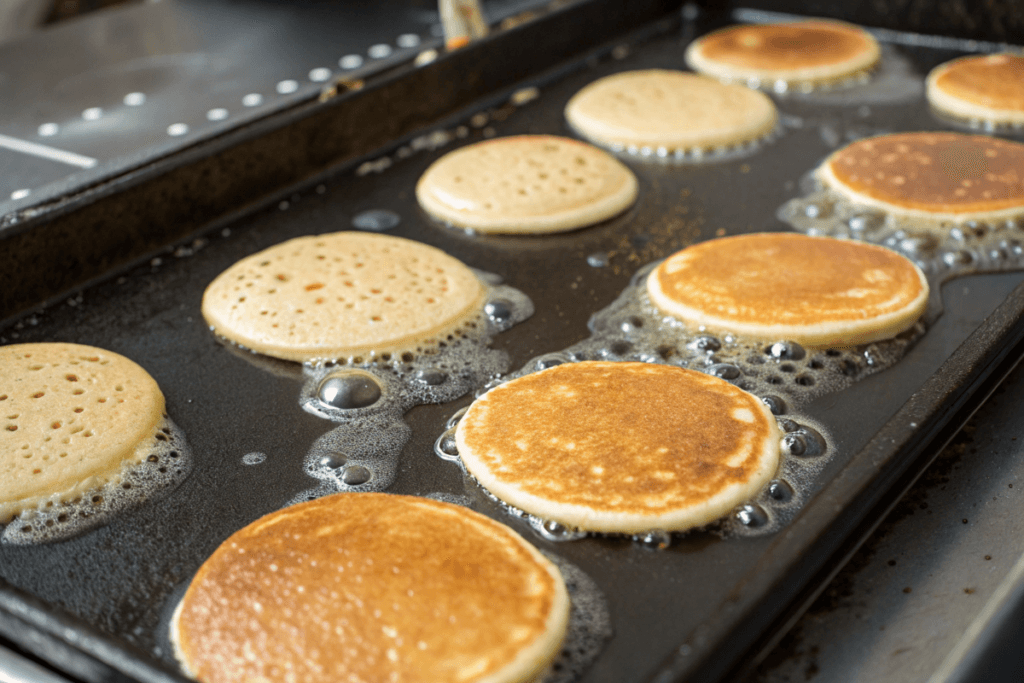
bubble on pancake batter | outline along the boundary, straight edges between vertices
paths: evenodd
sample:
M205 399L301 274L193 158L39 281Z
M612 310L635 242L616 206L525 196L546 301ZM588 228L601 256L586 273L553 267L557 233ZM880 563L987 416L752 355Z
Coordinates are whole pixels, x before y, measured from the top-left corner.
M823 185L813 171L801 178L800 188L804 195L784 203L776 213L779 219L805 234L855 240L881 245L903 255L915 263L925 274L933 291L944 281L967 274L1024 270L1024 207L1019 216L990 220L942 221L897 215L855 203L844 195Z
M727 537L774 534L794 516L815 484L815 477L834 451L823 427L800 415L800 407L818 396L845 388L859 379L893 365L925 331L921 322L895 338L848 349L808 349L788 339L767 343L730 334L714 335L703 329L694 330L657 309L648 298L645 279L657 263L642 268L616 301L590 318L591 337L561 351L544 354L527 361L520 370L492 380L476 393L478 397L504 382L563 363L603 359L656 363L679 366L715 375L759 397L780 422L780 461L774 488L768 486L728 516L704 528ZM549 526L553 522L535 517L495 497L464 469L455 442L455 429L465 407L449 419L445 430L435 442L435 455L460 467L466 480L511 515L526 519L537 534L550 541L574 540L589 535L576 530ZM641 547L662 546L660 535L644 540L652 532L631 536Z
M616 301L592 316L589 322L591 337L559 353L562 358L577 360L609 359L669 364L700 371L716 376L758 396L777 414L808 403L818 396L840 390L865 377L893 365L924 332L924 324L920 321L897 337L846 349L807 349L792 340L761 341L730 334L713 334L702 328L693 329L672 316L663 313L650 301L646 288L647 275L659 264L655 263L640 269ZM536 359L526 364L527 369L536 363Z
M356 421L340 425L316 440L304 459L304 470L310 476L320 480L325 488L322 495L339 491L383 491L392 483L397 472L398 460L402 450L411 436L411 430L401 419L401 415L385 413L365 416Z
M638 534L633 537L634 541L643 547L649 550L665 550L671 545L672 539L672 534L664 530L652 530L642 534Z
M245 465L253 466L261 464L267 460L267 454L260 452L254 452L243 455L242 462Z
M781 503L789 503L793 498L795 493L792 486L786 481L781 479L774 479L769 484L767 492L769 497L774 501Z
M756 528L763 527L769 524L770 518L766 510L757 504L743 504L735 513L735 519L744 526L752 528Z
M725 144L708 147L672 148L661 146L648 146L594 143L623 159L635 158L675 165L696 165L710 163L728 162L752 156L765 146L773 144L785 134L785 127L780 121L771 130L759 138L736 143Z
M343 370L329 375L317 386L317 399L322 405L337 409L348 410L369 407L376 403L382 396L381 386L371 374L357 370Z
M65 540L110 522L117 515L122 514L147 501L158 499L180 485L193 469L193 456L182 431L166 415L157 426L150 445L150 452L138 463L126 465L120 477L67 502L44 501L39 507L26 510L1 529L0 542L5 544L24 545Z
M834 452L826 437L823 427L804 416L776 417L782 435L781 443L780 464L775 476L757 496L734 509L732 515L713 525L710 530L726 537L737 536L760 536L774 534L794 518L814 487L817 478L828 459L827 455ZM799 456L786 448L787 438L798 438L805 448Z
M435 345L425 345L414 352L397 355L383 354L369 358L352 358L341 362L304 364L303 369L306 381L298 402L305 411L336 423L336 427L315 442L304 458L304 472L322 482L321 486L296 497L295 502L337 491L383 491L393 483L398 470L398 460L412 432L403 419L404 414L415 405L449 402L492 380L508 369L507 353L488 347L492 336L527 319L534 311L532 302L521 291L501 284L499 276L474 271L487 288L485 303L477 320L470 323L463 332L450 334Z
M776 477L755 498L740 505L727 517L700 528L725 536L770 534L777 531L796 514L804 491L808 491L826 459L821 457L831 450L820 425L811 426L808 420L800 417L800 422L788 418L777 418L780 431L784 434L780 440L780 463ZM649 550L664 550L670 547L674 537L697 529L676 532L654 529L635 534L621 534L584 531L533 515L500 499L484 487L466 468L459 456L455 436L458 421L468 408L463 408L449 419L447 429L435 442L435 454L442 459L457 464L462 472L467 486L482 494L508 514L525 520L536 534L545 540L553 542L575 541L589 536L630 538L639 546ZM804 447L799 456L785 449L786 437L799 440Z
M562 523L554 520L547 520L529 514L527 518L532 529L542 538L549 541L557 542L578 540L587 536L588 532L569 527Z
M442 459L454 462L461 462L459 456L458 450L455 437L455 428L450 426L436 441L434 447L435 454Z

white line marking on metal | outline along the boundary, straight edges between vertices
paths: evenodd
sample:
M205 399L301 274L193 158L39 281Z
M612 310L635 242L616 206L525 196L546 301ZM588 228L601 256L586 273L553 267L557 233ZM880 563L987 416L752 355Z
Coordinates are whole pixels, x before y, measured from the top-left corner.
M83 168L91 168L98 163L97 159L74 153L0 134L0 146L14 151L55 161Z

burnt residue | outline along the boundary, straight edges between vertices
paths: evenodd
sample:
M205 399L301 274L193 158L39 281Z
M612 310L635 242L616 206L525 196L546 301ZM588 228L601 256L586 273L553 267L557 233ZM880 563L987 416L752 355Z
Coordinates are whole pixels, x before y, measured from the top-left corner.
M752 674L746 679L745 683L760 683L771 680L771 673L791 661L806 662L802 668L806 680L810 680L818 673L819 667L816 661L820 646L807 641L804 628L805 620L816 620L826 618L833 612L852 608L857 598L857 582L862 571L875 562L881 543L906 519L923 512L930 515L927 500L931 491L945 489L959 467L973 442L980 416L975 416L940 453L932 464L882 521L874 533L863 544L808 608L804 616L766 657ZM889 567L897 567L898 561L894 558L887 558L884 563ZM913 586L902 587L903 594L912 594ZM973 593L974 588L964 588L965 593Z

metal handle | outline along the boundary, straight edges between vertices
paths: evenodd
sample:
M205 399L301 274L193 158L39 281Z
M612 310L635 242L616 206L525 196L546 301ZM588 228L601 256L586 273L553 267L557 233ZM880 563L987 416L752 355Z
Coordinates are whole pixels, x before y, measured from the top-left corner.
M488 27L483 17L478 0L439 0L439 12L444 31L446 48L451 50L463 47L471 41L484 37L488 32Z

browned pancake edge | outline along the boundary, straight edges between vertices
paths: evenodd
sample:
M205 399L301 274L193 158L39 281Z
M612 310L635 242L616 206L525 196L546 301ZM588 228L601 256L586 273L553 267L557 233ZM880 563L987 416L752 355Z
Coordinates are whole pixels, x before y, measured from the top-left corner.
M696 70L721 78L756 78L792 81L826 82L847 77L872 67L880 59L880 50L874 38L859 27L841 22L818 20L789 23L733 26L714 32L695 41L687 51L687 63Z
M1015 124L1024 123L1024 55L1007 53L992 55L963 57L935 67L926 80L928 101L942 113L958 118L972 120L981 120L997 124Z
M840 348L891 337L912 326L925 310L929 292L927 281L920 269L903 256L882 247L849 241L787 233L760 233L716 239L694 245L667 258L648 278L648 293L656 307L695 328L737 334L761 340L792 340L811 347Z
M887 135L857 141L833 153L819 169L817 175L823 183L857 203L877 207L896 214L925 218L960 220L1009 217L1024 212L1024 145L996 138L945 132L918 132Z
M272 513L230 536L199 569L177 610L170 630L176 652L189 674L203 681L303 680L500 681L529 681L548 664L561 646L568 618L568 597L558 570L528 543L506 527L465 508L416 497L361 493L329 496Z
M634 533L655 529L680 530L701 526L721 517L762 488L778 469L780 435L774 418L760 400L720 379L678 367L640 363L584 362L562 365L518 378L495 388L474 402L457 426L456 438L461 460L482 485L505 502L544 519L554 520L575 528L610 533Z

